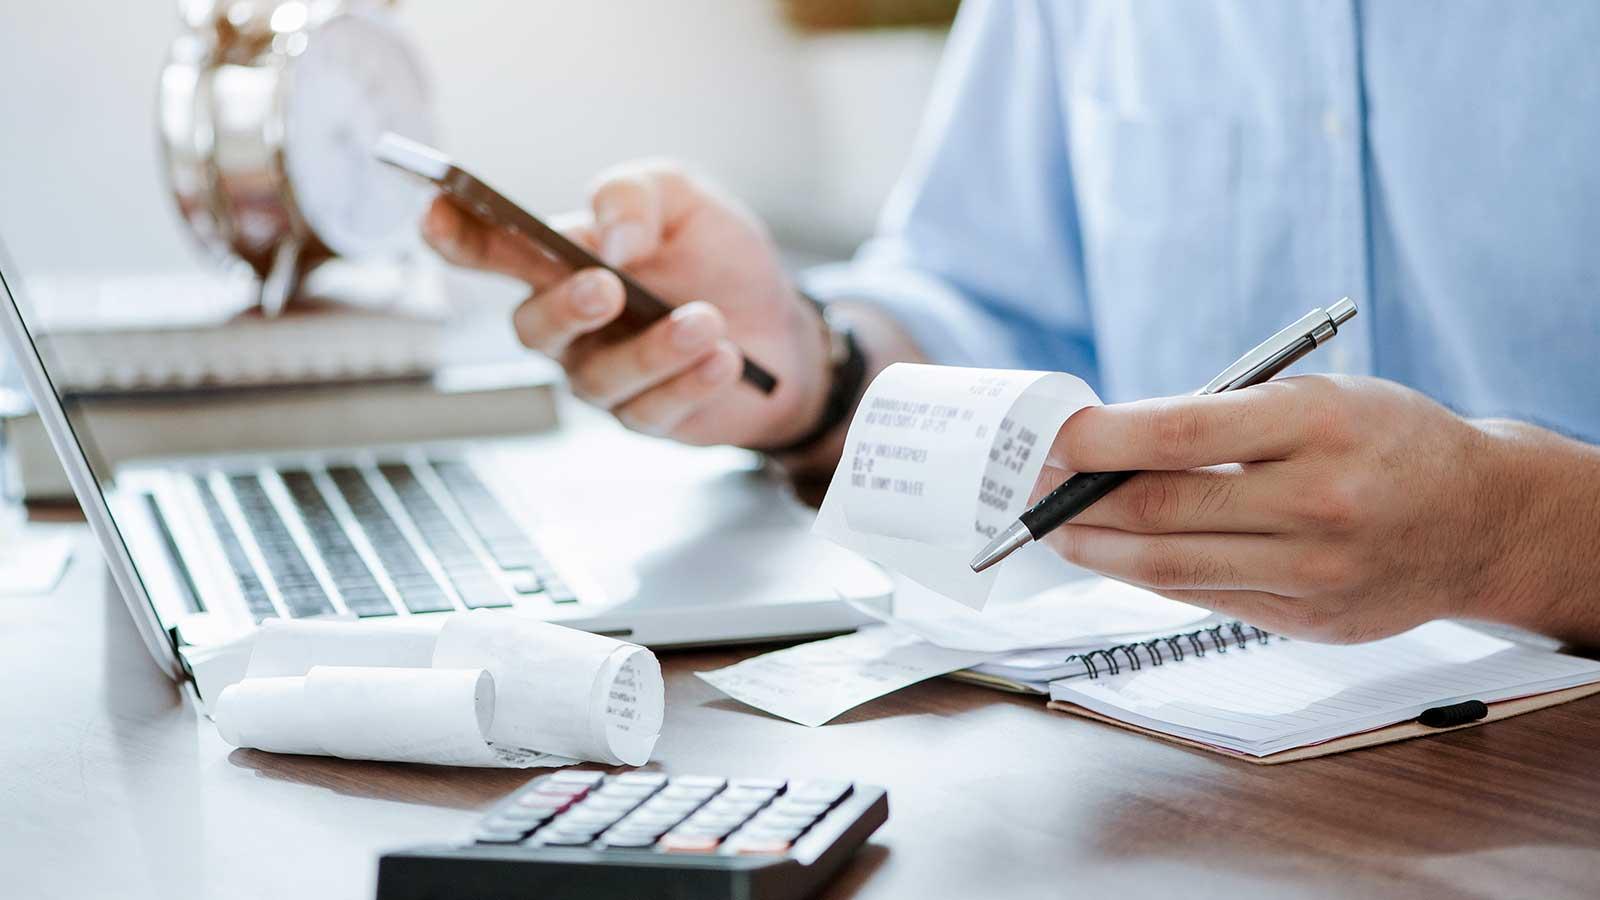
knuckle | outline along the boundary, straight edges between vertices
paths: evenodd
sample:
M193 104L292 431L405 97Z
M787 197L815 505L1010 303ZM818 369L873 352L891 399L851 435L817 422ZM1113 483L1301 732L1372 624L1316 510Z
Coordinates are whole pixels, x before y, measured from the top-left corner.
M1344 531L1357 527L1367 506L1367 488L1363 479L1347 474L1333 474L1320 481L1318 485L1303 494L1304 511L1307 519L1314 524L1336 531Z
M1179 588L1187 586L1193 566L1192 561L1186 559L1171 541L1157 541L1151 543L1144 552L1140 554L1135 564L1135 574L1140 581L1150 586L1164 588Z
M1187 450L1199 444L1206 436L1208 430L1206 421L1192 403L1163 402L1153 405L1147 429L1156 459L1170 465L1180 465L1188 456Z
M1050 532L1046 537L1046 541L1057 554L1067 561L1080 564L1084 563L1083 548L1079 528L1071 525L1067 525Z
M1149 472L1133 481L1133 489L1123 504L1123 510L1130 524L1138 530L1151 531L1160 530L1170 522L1177 495L1176 478L1169 472Z

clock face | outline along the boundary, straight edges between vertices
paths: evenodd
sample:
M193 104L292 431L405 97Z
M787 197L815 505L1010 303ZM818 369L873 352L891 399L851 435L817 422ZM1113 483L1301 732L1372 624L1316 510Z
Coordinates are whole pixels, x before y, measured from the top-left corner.
M345 257L369 257L396 253L414 244L418 221L431 192L374 158L371 150L385 131L431 143L432 131L428 92L419 60L395 28L373 15L344 14L331 19L311 32L303 50L291 60L284 100L284 165L297 206L314 233L334 252Z

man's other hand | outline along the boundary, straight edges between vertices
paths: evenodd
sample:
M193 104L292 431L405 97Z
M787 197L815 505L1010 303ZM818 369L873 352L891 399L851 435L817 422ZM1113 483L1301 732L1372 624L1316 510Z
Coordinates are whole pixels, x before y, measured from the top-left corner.
M677 307L672 314L634 335L600 332L623 312L624 289L616 275L599 268L571 272L513 233L480 224L441 196L428 211L421 226L427 242L449 262L520 278L535 289L513 316L520 342L562 363L576 395L610 411L629 428L696 444L728 443L751 447L784 445L804 433L819 418L826 393L827 344L818 314L802 299L781 267L774 244L754 214L672 164L649 162L626 165L602 175L593 189L590 212L574 215L563 232ZM775 374L780 386L769 396L740 381L742 350Z

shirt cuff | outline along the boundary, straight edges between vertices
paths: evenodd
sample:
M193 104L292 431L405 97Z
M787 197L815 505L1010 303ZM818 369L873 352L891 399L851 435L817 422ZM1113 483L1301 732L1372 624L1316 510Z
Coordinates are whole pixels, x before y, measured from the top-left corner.
M931 362L947 365L989 367L1017 366L1014 340L1005 327L979 309L977 304L940 279L924 272L855 263L835 263L816 267L801 274L800 283L807 294L822 302L837 300L861 301L881 308L901 325Z

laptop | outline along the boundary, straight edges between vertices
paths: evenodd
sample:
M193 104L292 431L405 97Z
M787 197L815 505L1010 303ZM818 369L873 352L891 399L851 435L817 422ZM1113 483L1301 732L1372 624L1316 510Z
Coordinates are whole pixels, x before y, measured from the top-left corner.
M856 605L888 609L894 584L877 566L808 533L811 515L742 451L682 447L628 433L598 413L572 412L595 421L530 438L256 453L248 446L220 455L106 462L95 451L93 415L56 390L49 351L42 352L18 272L0 245L0 327L119 591L154 659L173 679L192 679L194 660L236 643L264 621L332 617L384 623L483 608L502 609L659 648L794 639L843 632L871 621Z

